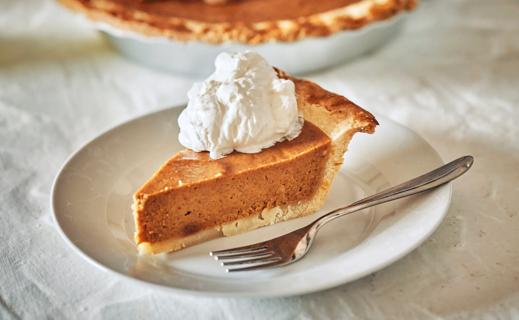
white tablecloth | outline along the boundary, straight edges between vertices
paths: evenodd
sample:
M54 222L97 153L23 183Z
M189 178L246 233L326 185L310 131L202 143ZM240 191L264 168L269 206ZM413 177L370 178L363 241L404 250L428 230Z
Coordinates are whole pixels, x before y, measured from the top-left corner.
M59 236L52 222L49 201L52 179L68 155L84 143L115 124L156 109L184 102L191 80L149 70L127 61L111 50L87 24L47 0L2 0L0 6L0 201L0 319L21 318L35 319L110 318L128 319L163 318L291 319L400 318L467 318L484 315L491 319L519 318L519 2L514 0L489 0L428 1L411 17L399 38L381 51L349 64L310 77L327 88L343 94L370 110L387 116L415 130L436 148L445 160L466 154L474 154L476 161L471 172L455 183L452 204L447 217L438 230L424 245L390 267L357 281L331 290L299 297L276 299L234 299L204 298L158 292L118 279L91 266L74 253Z

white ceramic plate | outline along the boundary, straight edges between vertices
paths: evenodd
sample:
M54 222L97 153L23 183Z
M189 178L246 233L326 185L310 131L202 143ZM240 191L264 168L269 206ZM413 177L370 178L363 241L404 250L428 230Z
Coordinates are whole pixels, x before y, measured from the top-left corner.
M55 180L51 199L55 219L63 238L84 258L100 268L147 285L168 290L219 296L283 296L307 293L333 287L359 278L383 268L413 250L433 232L446 214L450 200L451 186L447 185L428 193L345 217L328 225L320 232L312 249L303 260L283 268L233 274L228 274L208 255L208 251L248 244L276 236L300 227L329 210L346 204L439 166L443 163L435 150L415 133L381 116L377 117L381 124L374 135L357 134L350 146L344 165L335 181L325 207L315 215L278 224L238 236L218 239L174 253L155 256L138 256L132 240L133 224L131 209L132 194L164 161L181 148L177 141L178 128L176 120L181 108L173 108L147 115L115 127L84 146L67 161Z

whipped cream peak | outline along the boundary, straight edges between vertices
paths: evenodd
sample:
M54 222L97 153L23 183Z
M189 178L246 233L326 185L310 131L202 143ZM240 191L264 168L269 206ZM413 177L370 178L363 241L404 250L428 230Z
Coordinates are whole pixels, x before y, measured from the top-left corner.
M234 151L246 153L256 153L286 139L291 140L298 136L302 130L303 122L302 114L298 112L294 83L289 80L278 78L273 68L257 53L250 51L238 53L221 53L215 60L215 72L204 81L195 83L188 93L189 100L188 104L179 117L178 121L180 129L179 140L182 145L197 152L204 151L209 151L211 158L217 159Z

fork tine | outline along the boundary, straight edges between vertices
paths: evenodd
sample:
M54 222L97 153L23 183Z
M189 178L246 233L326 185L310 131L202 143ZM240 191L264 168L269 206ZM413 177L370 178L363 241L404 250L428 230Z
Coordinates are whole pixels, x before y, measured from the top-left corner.
M258 254L263 254L269 250L268 248L264 247L265 248L260 248L252 250L246 251L231 252L220 254L221 253L215 254L216 253L210 254L217 260L228 259L232 259L236 258L245 257Z
M225 266L242 265L248 264L248 265L252 264L263 263L278 261L282 257L276 256L275 257L273 252L270 253L262 256L252 257L249 259L243 260L239 260L225 261L221 262L221 265L225 267Z
M260 244L256 244L240 247L222 250L215 251L211 251L209 254L213 256L234 255L239 254L251 253L268 249L268 247L261 243Z
M227 267L226 272L230 273L233 272L250 271L278 266L284 264L284 260L280 258L276 260L271 262L267 262L260 264L244 267L232 268L228 268Z
M267 250L263 250L261 251L243 254L231 255L218 256L214 256L215 260L219 261L234 260L252 259L257 258L272 256L274 252Z

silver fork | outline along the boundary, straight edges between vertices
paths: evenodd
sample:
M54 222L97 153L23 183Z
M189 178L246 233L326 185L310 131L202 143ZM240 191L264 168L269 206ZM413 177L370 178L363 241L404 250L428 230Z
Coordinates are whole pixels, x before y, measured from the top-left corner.
M328 222L352 213L380 204L412 195L438 187L462 175L473 165L473 156L464 156L425 174L390 188L341 208L336 209L317 219L308 225L284 235L265 241L245 246L229 249L209 252L210 255L221 261L221 265L229 272L245 271L284 266L292 263L304 257L309 250L319 229Z

